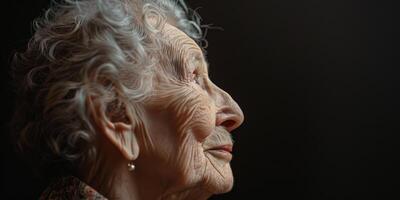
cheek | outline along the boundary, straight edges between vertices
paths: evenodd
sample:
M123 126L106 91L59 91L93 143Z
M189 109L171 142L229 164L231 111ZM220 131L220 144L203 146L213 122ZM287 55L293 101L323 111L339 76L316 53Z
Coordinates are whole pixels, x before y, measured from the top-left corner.
M179 183L178 185L186 185L190 183L196 182L201 179L204 168L206 158L203 152L202 142L212 133L215 127L215 107L213 101L208 97L206 93L199 90L192 86L184 86L177 89L173 87L157 91L157 95L153 95L153 99L147 102L147 110L154 114L149 115L149 127L155 148L153 150L157 156L167 164L168 172L175 171L175 177Z
M195 106L194 104L195 110L193 117L190 119L190 123L191 122L189 126L192 130L197 140L197 141L202 142L211 134L215 127L215 118L216 120L215 111L215 107L211 101L205 96L204 95L200 95L199 99L199 103Z
M215 111L216 109L214 104L209 95L200 89L190 85L184 85L186 86L165 88L157 92L159 93L153 97L155 98L150 102L153 108L155 108L161 112L166 112L171 126L175 130L178 137L187 137L187 134L192 134L198 142L203 142L212 132L215 126Z

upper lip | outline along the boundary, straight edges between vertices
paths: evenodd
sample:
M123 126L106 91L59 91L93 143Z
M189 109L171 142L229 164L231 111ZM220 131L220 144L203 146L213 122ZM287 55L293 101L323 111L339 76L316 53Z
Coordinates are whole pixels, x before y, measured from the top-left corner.
M209 148L206 150L221 150L226 151L230 153L232 152L233 145L229 144L223 144L225 145L221 145Z

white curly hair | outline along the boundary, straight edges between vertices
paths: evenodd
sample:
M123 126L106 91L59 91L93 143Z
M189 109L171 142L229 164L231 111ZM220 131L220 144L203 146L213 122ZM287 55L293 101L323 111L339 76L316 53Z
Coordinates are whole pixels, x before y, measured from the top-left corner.
M16 54L13 61L13 74L16 85L17 99L16 110L13 120L14 134L17 145L21 151L43 170L58 168L57 173L61 169L76 170L77 166L96 158L96 132L91 122L86 101L90 96L95 96L105 116L117 118L122 116L115 111L126 109L133 115L137 105L146 100L152 88L151 81L160 43L157 34L160 27L167 22L177 27L200 44L205 41L202 34L199 16L192 10L188 8L182 0L64 0L62 1L53 1L50 7L43 16L34 21L35 31L24 52ZM157 17L157 24L149 23L148 16ZM135 116L124 116L124 120L136 119ZM108 113L110 109L116 112Z

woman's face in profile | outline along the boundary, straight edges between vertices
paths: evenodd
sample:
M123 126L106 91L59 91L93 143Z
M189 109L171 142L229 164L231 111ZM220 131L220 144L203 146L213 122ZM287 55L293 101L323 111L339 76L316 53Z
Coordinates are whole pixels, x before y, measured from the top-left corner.
M140 140L140 155L136 164L139 169L148 166L155 170L149 173L165 177L166 182L160 184L176 185L172 192L181 191L201 186L202 191L206 190L212 193L221 193L229 191L233 184L233 178L230 166L232 146L231 131L239 126L243 121L243 114L240 108L230 95L218 87L209 79L207 65L202 51L197 44L182 31L167 23L159 34L163 41L161 52L160 65L156 67L153 85L154 90L149 100L144 103L144 111L143 122L146 132Z

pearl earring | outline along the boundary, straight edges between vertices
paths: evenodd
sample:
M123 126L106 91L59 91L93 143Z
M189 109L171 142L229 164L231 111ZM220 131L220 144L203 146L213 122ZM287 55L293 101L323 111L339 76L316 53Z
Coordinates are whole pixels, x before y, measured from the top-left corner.
M129 171L133 171L135 168L135 166L132 161L128 163L128 169Z

